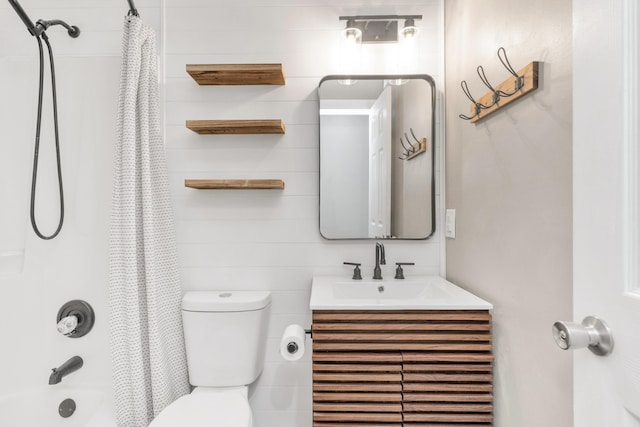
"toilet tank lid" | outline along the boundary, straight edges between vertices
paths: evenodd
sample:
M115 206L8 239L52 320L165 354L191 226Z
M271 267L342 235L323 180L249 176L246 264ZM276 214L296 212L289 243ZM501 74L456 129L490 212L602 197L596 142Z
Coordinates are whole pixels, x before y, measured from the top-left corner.
M205 312L232 312L260 310L271 303L271 293L268 291L189 291L184 294L182 300L182 310L186 311Z

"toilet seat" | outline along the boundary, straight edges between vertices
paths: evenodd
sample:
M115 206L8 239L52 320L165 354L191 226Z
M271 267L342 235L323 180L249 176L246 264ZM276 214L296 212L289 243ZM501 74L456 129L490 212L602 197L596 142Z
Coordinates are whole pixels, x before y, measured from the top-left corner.
M149 427L177 427L181 426L198 427L253 427L252 413L248 401L246 387L218 388L197 387L191 394L183 396L165 408L151 423Z

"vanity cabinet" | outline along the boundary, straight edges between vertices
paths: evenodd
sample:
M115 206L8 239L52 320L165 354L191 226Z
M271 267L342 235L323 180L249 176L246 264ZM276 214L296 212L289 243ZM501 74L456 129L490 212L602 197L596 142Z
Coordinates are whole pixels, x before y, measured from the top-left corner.
M402 426L425 427L478 427L491 426L493 419L493 370L491 314L486 310L314 310L312 327L313 339L313 427L398 427Z

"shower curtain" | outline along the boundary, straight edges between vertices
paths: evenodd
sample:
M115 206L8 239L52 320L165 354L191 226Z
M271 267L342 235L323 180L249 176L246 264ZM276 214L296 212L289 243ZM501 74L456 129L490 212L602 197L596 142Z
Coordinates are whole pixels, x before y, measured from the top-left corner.
M146 426L160 411L174 400L190 391L188 380L180 307L181 299L174 225L158 105L158 76L154 31L144 25L138 16L127 16L124 27L123 50L112 200L109 272L110 334L115 392L116 414L119 427Z

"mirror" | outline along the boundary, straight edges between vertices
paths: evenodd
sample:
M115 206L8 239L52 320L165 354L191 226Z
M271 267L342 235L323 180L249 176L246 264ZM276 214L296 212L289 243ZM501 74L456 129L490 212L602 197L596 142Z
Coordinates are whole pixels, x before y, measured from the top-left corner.
M435 231L435 160L434 152L435 130L435 81L427 75L360 76L326 76L319 83L320 133L320 233L326 239L428 239Z

